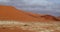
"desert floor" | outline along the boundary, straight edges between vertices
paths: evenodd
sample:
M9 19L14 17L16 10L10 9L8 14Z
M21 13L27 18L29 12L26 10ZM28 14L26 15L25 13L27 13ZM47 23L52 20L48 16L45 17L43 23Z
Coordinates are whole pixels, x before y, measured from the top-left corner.
M0 21L0 32L60 32L60 22L29 22L17 21Z

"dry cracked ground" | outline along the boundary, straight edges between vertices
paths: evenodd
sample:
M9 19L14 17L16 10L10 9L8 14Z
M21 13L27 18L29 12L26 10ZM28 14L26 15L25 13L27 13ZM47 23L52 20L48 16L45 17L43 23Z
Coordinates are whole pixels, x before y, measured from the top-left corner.
M0 21L0 32L60 32L60 22L28 22L16 21Z

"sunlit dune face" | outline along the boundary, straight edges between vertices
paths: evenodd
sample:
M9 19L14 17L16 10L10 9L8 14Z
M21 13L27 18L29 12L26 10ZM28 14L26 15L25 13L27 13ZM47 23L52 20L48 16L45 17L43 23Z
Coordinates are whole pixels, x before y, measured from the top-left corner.
M1 20L17 20L22 21L20 20L25 21L37 21L38 19L28 15L29 14L21 11L23 10L18 10L13 7L7 6L0 6L0 11L1 9L0 13L1 11L0 16L1 14L0 19Z

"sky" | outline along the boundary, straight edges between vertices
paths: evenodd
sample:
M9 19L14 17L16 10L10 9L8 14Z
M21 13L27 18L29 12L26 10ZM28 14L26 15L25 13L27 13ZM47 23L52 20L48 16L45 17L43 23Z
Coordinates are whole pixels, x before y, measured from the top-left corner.
M23 10L32 12L40 14L48 14L56 16L60 16L60 0L0 0L0 5L9 5L14 6L18 9L22 9Z

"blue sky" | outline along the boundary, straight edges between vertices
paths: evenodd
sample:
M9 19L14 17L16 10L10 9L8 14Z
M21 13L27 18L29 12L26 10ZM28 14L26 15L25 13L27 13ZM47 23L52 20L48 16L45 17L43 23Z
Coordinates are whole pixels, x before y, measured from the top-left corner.
M23 10L32 12L36 13L47 14L58 16L60 16L60 0L0 0L0 5L9 5L14 6L18 9L22 9Z

